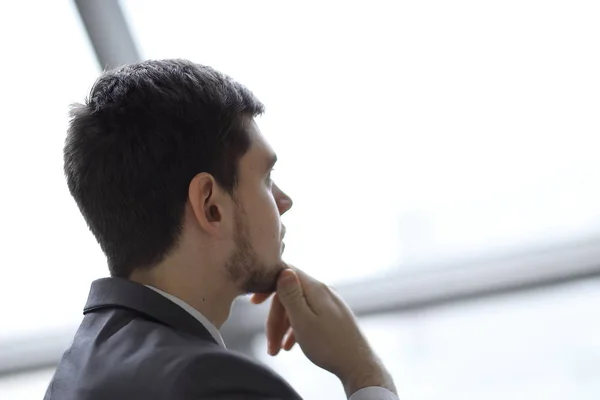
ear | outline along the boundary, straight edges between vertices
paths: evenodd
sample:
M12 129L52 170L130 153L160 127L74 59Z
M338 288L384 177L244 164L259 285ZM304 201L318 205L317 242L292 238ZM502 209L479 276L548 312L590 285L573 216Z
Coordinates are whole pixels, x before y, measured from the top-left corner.
M213 176L207 173L199 173L190 182L188 190L188 199L199 226L211 236L221 236L223 228L224 218L226 211L226 193L217 183Z

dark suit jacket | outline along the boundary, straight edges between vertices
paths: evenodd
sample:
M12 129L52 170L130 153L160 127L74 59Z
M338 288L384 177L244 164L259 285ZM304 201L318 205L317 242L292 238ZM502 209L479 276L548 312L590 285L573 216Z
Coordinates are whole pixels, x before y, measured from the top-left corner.
M243 355L232 352L218 345L202 324L186 311L166 298L144 286L124 279L106 278L93 282L88 300L84 310L84 317L71 346L65 353L47 390L45 400L139 400L166 399L170 400L197 399L290 399L297 400L301 397L279 376L264 366Z

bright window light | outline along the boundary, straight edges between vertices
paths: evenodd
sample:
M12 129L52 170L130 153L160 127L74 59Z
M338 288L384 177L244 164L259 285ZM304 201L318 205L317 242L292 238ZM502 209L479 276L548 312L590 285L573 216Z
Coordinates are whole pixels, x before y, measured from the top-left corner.
M67 128L69 105L74 102L82 102L100 70L72 0L0 3L0 35L3 39L0 108L3 112L0 121L0 180L2 184L2 205L0 209L0 236L2 240L2 274L0 296L0 314L2 318L0 340L17 337L22 338L51 329L80 321L91 279L107 275L105 259L68 192L63 173L62 150Z
M502 252L597 234L600 229L600 195L599 118L600 100L599 3L595 1L569 1L513 0L493 3L471 0L402 2L380 1L319 1L287 2L126 0L122 2L145 58L186 58L218 68L250 87L267 105L267 113L258 123L279 153L278 183L295 198L295 207L287 216L287 260L329 281L348 281L394 268L410 268L417 263L478 253Z

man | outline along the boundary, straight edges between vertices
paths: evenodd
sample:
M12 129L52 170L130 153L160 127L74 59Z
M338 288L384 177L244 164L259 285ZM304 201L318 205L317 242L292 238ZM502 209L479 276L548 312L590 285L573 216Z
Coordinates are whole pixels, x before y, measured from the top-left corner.
M59 365L45 396L46 400L172 399L300 399L299 395L276 373L246 356L227 350L218 330L227 319L234 298L253 292L253 302L262 303L274 292L267 324L269 354L290 348L297 342L311 362L337 375L350 399L397 399L394 384L358 328L350 310L330 288L282 261L284 229L279 218L292 207L292 200L271 180L270 173L277 159L252 118L263 112L263 106L246 88L213 69L181 60L146 61L104 73L94 85L86 104L74 106L64 150L64 167L69 190L106 256L111 277L93 282L81 325Z

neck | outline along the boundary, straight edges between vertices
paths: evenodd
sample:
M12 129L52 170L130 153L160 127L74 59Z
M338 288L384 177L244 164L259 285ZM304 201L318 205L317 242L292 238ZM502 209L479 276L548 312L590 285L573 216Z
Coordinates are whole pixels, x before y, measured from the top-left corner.
M134 271L129 278L132 281L157 288L182 300L197 310L211 322L219 330L229 316L231 307L234 300L239 294L232 284L222 277L217 269L196 267L192 270L183 265L171 262L166 262L147 270L138 269Z

